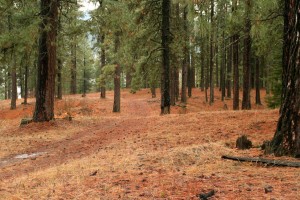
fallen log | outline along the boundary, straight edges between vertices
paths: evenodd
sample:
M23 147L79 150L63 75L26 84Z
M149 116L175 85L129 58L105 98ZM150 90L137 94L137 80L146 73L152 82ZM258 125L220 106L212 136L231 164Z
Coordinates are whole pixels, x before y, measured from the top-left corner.
M222 159L227 159L242 162L246 162L259 163L264 164L268 166L272 166L289 167L296 167L296 168L300 167L300 162L283 161L281 160L271 160L262 158L258 158L242 157L238 157L226 155L224 155L223 154Z

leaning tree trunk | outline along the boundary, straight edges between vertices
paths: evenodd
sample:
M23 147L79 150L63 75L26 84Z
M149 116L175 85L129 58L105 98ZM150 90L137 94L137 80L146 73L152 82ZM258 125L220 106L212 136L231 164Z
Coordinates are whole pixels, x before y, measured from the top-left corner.
M250 93L251 87L250 80L251 72L250 65L251 41L250 33L251 29L250 13L251 5L251 0L246 0L246 11L245 24L245 28L244 35L245 33L244 44L244 56L243 60L244 64L243 69L243 92L242 109L245 110L250 110L251 108Z
M169 48L171 36L170 35L170 0L163 0L162 3L162 19L161 30L162 36L161 34L162 50L162 60L161 81L161 114L170 114L170 92L169 94L170 80L169 74L170 68L170 46Z
M282 104L280 110L280 116L277 125L277 129L273 138L271 142L271 150L277 155L293 155L299 158L300 156L300 86L300 42L299 38L300 22L300 1L290 0L285 0L284 17L284 32L283 55L283 60L282 64L283 68L282 99Z
M40 2L41 8L40 14L42 18L40 25L39 51L38 60L37 80L36 93L36 103L33 118L34 122L40 122L52 120L54 117L54 107L55 85L55 76L56 54L56 39L57 19L58 11L57 0L44 0Z

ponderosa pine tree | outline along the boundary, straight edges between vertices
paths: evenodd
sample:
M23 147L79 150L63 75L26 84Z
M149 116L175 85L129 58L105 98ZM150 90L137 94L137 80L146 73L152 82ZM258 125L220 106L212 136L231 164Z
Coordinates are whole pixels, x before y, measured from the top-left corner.
M188 23L187 19L188 11L188 6L186 5L184 6L183 17L184 35L183 55L182 68L182 78L181 97L181 103L186 104L187 102L187 80L188 76L189 60L188 39Z
M211 22L211 27L210 44L210 71L209 75L210 87L210 98L209 103L211 106L214 102L214 80L213 76L214 70L214 39L215 35L214 32L215 26L214 13L214 9L215 3L214 5L214 0L211 0Z
M37 84L36 89L36 103L34 112L33 117L33 121L38 122L48 121L54 119L54 107L55 85L55 77L56 55L56 41L57 27L58 5L58 0L44 0L40 2L40 13L42 20L40 23L39 53L38 58Z
M169 75L170 67L170 46L169 48L170 42L170 8L171 8L170 4L170 0L163 0L162 3L162 13L161 36L162 56L161 80L161 114L170 114L170 79Z
M100 71L102 70L106 63L106 52L104 43L105 39L105 35L104 33L99 37L102 39L99 39L102 45L101 47L100 56ZM100 91L100 97L102 98L106 98L106 93L105 80L102 86L101 84Z
M62 61L59 54L59 56L57 56L57 97L58 99L62 99L62 70L63 66ZM61 23L61 12L58 17L57 34L57 38L59 38L61 33L62 24ZM59 39L56 40L58 40L57 44L57 48L58 50L60 45L59 43ZM59 7L62 5L58 5ZM61 3L59 2L58 2L59 4Z
M274 136L271 142L271 151L278 155L294 155L292 156L300 157L300 109L300 42L299 38L300 22L300 1L296 0L284 0L284 31L282 67L283 67L282 98L282 102L280 110L280 116L277 124L277 128Z
M115 62L115 66L114 83L114 97L113 112L120 112L120 106L121 90L120 92L121 84L121 67L117 60ZM120 32L116 32L115 35L115 47L114 51L116 55L117 54L119 50L120 46Z
M256 97L255 95L256 101L256 105L262 105L261 101L260 92L260 67L261 69L260 64L261 64L260 62L260 58L258 57L256 57L255 68L255 81Z
M239 110L239 38L240 38L238 33L234 33L234 34L232 37L232 54L233 72L233 90L234 94L233 99L233 110ZM233 3L232 8L232 12L235 14L237 10L237 0L235 0Z
M251 66L250 62L251 54L251 38L250 34L251 28L251 22L250 18L251 4L252 4L251 0L245 0L245 18L244 37L244 46L243 65L243 93L242 108L243 110L247 110L251 109L250 93L251 87L250 81L251 71Z

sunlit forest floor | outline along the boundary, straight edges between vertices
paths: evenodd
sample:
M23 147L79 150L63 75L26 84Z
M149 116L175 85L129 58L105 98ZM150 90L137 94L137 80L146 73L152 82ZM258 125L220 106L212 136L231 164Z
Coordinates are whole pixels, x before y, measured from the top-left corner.
M270 140L274 133L278 116L278 110L267 109L264 101L262 106L254 106L252 111L232 111L232 99L226 99L224 104L220 99L220 94L216 91L216 102L211 106L205 102L204 93L195 88L192 98L189 98L187 107L176 106L171 108L172 115L160 116L160 98L151 98L150 90L142 90L133 95L127 90L122 90L121 107L121 114L112 113L113 93L108 91L106 99L100 99L98 93L89 94L84 98L79 95L65 96L63 100L56 101L56 120L49 123L33 123L20 127L21 118L31 117L34 105L34 99L29 99L29 105L22 105L19 99L17 110L9 110L9 101L0 101L0 199L134 199L200 199L195 195L215 189L216 193L211 199L300 199L300 169L294 168L272 167L256 164L242 163L221 159L221 155L230 155L255 157L262 156L272 159L294 160L286 157L276 158L271 155L265 156L259 147L264 140ZM246 134L252 142L254 147L249 150L235 150L235 142L237 137ZM266 192L264 188L272 188L270 192ZM68 121L68 115L72 115L72 120ZM262 97L266 96L263 90Z

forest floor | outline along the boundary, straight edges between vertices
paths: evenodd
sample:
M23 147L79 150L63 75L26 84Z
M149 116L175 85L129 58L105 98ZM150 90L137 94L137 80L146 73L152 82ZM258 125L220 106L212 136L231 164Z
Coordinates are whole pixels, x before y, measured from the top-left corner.
M211 106L205 102L203 93L195 88L193 97L188 99L188 104L186 108L176 106L171 108L172 115L160 116L160 98L151 98L150 90L142 90L133 95L127 90L122 90L121 107L121 114L112 113L113 93L107 91L107 99L100 99L98 94L89 94L84 98L79 95L65 96L63 100L57 100L55 111L57 120L47 123L33 123L20 127L21 118L31 117L34 105L34 99L29 99L29 105L22 105L20 99L16 110L9 110L9 101L0 101L0 199L101 199L105 200L124 199L198 199L197 194L208 192L213 189L217 193L210 199L277 199L300 199L300 168L270 167L253 163L243 163L221 159L221 155L229 155L255 157L263 156L270 159L295 160L287 157L277 158L271 155L265 156L259 147L264 140L270 140L274 133L278 117L278 109L273 110L267 109L263 101L263 106L254 106L252 111L232 111L232 99L226 99L224 104L221 100L217 90L216 102ZM235 145L236 138L244 134L253 142L254 147L249 150L236 150ZM71 121L65 119L68 112L72 117Z

